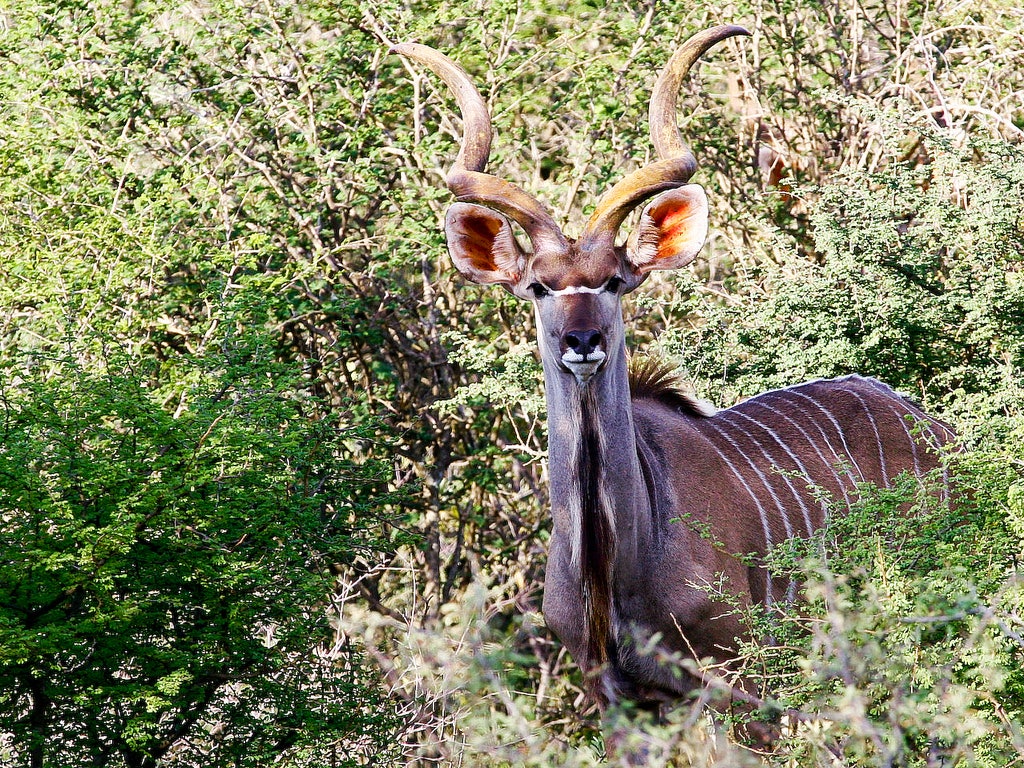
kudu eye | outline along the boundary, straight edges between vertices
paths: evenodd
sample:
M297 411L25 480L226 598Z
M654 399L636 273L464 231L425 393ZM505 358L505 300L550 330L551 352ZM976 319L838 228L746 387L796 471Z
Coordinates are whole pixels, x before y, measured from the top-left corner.
M609 293L618 294L624 283L623 279L622 279L617 276L614 276L605 283L604 289Z
M539 283L535 282L527 288L534 294L535 298L542 298L549 295L550 291L546 287Z

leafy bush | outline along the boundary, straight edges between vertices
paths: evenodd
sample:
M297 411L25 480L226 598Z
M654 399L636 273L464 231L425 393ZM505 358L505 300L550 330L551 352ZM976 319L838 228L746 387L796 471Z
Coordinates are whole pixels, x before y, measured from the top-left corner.
M821 540L810 543L794 572L805 581L808 600L799 613L762 617L763 627L780 643L781 653L770 646L751 648L750 665L780 709L795 712L797 724L779 750L810 764L840 747L846 765L1008 765L1021 755L1023 702L1020 683L1024 648L1020 611L1021 585L1018 563L1023 543L1006 518L1016 480L1007 470L1011 456L979 453L954 459L956 482L975 491L951 508L935 491L937 478L925 486L910 478L894 490L870 492L848 510L832 518Z
M691 274L651 281L628 308L634 342L674 356L702 394L724 404L774 385L859 369L913 393L965 435L964 484L978 489L960 528L945 530L939 510L926 508L921 530L899 528L898 500L877 496L832 530L844 545L807 569L812 613L786 619L795 628L793 653L750 650L783 706L834 714L831 737L847 734L851 766L949 759L988 764L1020 754L1019 633L1021 322L1021 49L1017 11L987 0L964 6L731 2L716 9L547 2L428 3L213 0L175 4L15 0L3 12L0 62L0 352L6 435L1 451L2 578L0 760L5 764L330 764L443 760L493 764L597 761L602 744L570 660L536 619L547 529L543 431L530 316L506 294L459 287L445 255L439 223L450 198L441 181L462 130L441 84L385 52L394 41L416 39L449 52L471 71L492 107L497 133L491 169L540 196L574 234L603 190L650 155L644 117L651 80L672 49L693 31L725 19L750 26L754 37L721 45L687 80L679 111L713 204L711 241ZM689 764L745 762L693 708L684 707L650 737ZM826 726L806 721L786 746L797 765L818 760ZM842 648L878 662L872 670L838 663ZM900 546L876 562L878 541ZM848 690L832 672L856 673Z
M894 113L876 112L881 140L889 146L885 166L872 174L859 169L842 170L817 191L810 217L814 254L778 253L778 262L759 265L748 299L724 312L711 297L706 301L708 318L716 323L669 334L664 343L672 351L692 359L687 362L694 375L733 382L744 394L808 377L828 377L855 370L878 377L956 418L985 417L979 400L1012 388L1013 373L1024 363L1021 264L1024 249L1018 204L1024 197L1024 152L1016 145L981 137L958 145L950 133ZM928 162L902 163L903 141L914 143ZM724 322L727 335L709 350L704 337L719 332Z
M193 360L194 383L182 392L172 413L152 387L153 364L108 347L106 362L82 367L80 344L70 340L63 356L29 354L5 360L0 381L4 412L0 473L3 536L0 554L0 676L6 699L0 718L11 752L30 765L261 765L282 754L328 757L338 740L372 739L372 752L383 751L386 721L375 682L363 672L360 657L330 625L327 613L333 566L365 548L381 548L366 525L385 490L386 467L343 459L345 444L366 435L331 418L310 422L289 369L266 358L265 340L251 334L222 340L222 355Z

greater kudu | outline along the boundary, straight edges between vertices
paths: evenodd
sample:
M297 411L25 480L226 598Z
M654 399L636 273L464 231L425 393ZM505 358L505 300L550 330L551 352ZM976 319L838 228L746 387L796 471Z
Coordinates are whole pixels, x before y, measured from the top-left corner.
M651 365L630 379L620 299L641 284L651 271L687 266L702 246L708 229L708 204L702 187L687 183L697 166L676 125L676 100L681 81L695 61L716 42L747 31L724 25L696 34L675 53L655 84L650 105L650 133L659 159L627 176L602 197L578 240L566 237L540 202L513 184L484 172L491 143L491 122L486 105L464 70L436 50L417 44L400 44L394 50L431 68L455 93L465 124L461 151L446 181L458 200L448 210L445 227L450 255L459 271L472 282L497 285L534 304L548 409L550 490L553 522L543 601L544 618L586 673L592 698L604 709L624 698L644 703L670 701L690 694L701 681L657 659L682 655L729 660L745 630L736 612L717 600L708 585L723 584L746 605L792 599L792 583L771 576L757 559L786 538L811 535L824 524L825 496L849 500L862 482L885 486L905 469L922 476L938 464L920 436L937 445L950 439L948 430L879 381L856 376L810 382L760 395L719 412L678 391L673 377ZM615 245L617 233L628 213L648 200L628 246ZM506 217L523 226L533 251L521 248Z

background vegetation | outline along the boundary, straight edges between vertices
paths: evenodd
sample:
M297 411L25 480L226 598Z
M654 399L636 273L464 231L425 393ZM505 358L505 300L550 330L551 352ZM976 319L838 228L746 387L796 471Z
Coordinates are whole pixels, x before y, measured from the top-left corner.
M972 494L953 516L908 487L839 511L817 547L780 553L780 567L797 568L808 582L809 605L797 616L763 616L780 645L749 650L750 669L792 715L778 765L1015 765L1024 760L1024 414L1024 145L1024 12L1006 0L937 3L728 0L723 5L472 0L438 3L194 0L178 3L10 0L0 21L0 766L593 765L603 746L571 662L538 617L547 530L542 402L529 313L503 293L459 285L445 254L439 222L451 197L442 184L461 129L448 93L428 74L387 53L391 43L415 39L450 53L471 71L489 102L498 132L491 168L542 197L575 234L602 190L648 157L645 105L655 71L690 33L723 20L748 26L754 37L722 44L688 79L679 114L712 201L712 239L691 271L651 281L627 306L633 343L674 357L703 396L725 405L769 387L859 370L908 391L961 432L966 448L952 468ZM752 759L694 707L682 707L649 735L653 763L744 765Z

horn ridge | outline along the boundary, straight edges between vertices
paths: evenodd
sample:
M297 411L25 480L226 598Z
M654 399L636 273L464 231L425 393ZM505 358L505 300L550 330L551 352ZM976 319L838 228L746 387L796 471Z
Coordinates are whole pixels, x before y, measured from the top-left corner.
M660 74L653 89L649 109L649 131L659 160L634 171L616 184L601 197L585 227L580 240L590 249L612 246L622 222L635 207L655 194L686 184L696 171L696 158L681 137L676 117L677 96L682 82L694 63L710 48L728 37L750 34L745 28L733 25L722 25L694 34L673 55Z
M568 248L568 243L551 216L539 201L512 183L484 171L488 162L493 132L491 118L486 104L467 72L458 64L447 56L428 46L416 43L403 43L393 47L390 51L424 64L445 83L454 96L463 119L463 138L455 163L446 176L447 185L459 201L483 204L504 214L520 225L527 233L536 251L554 248L561 250Z
M466 71L453 60L431 47L416 43L402 43L391 48L391 52L414 60L425 65L444 82L455 97L463 119L464 133L459 153L454 167L483 172L489 157L492 135L492 122L485 102Z
M660 159L664 159L685 153L693 154L683 140L678 127L676 112L677 99L682 82L695 62L714 45L732 36L744 35L749 36L750 32L742 27L734 25L720 25L695 34L678 49L663 69L652 90L649 108L649 123L652 142Z

